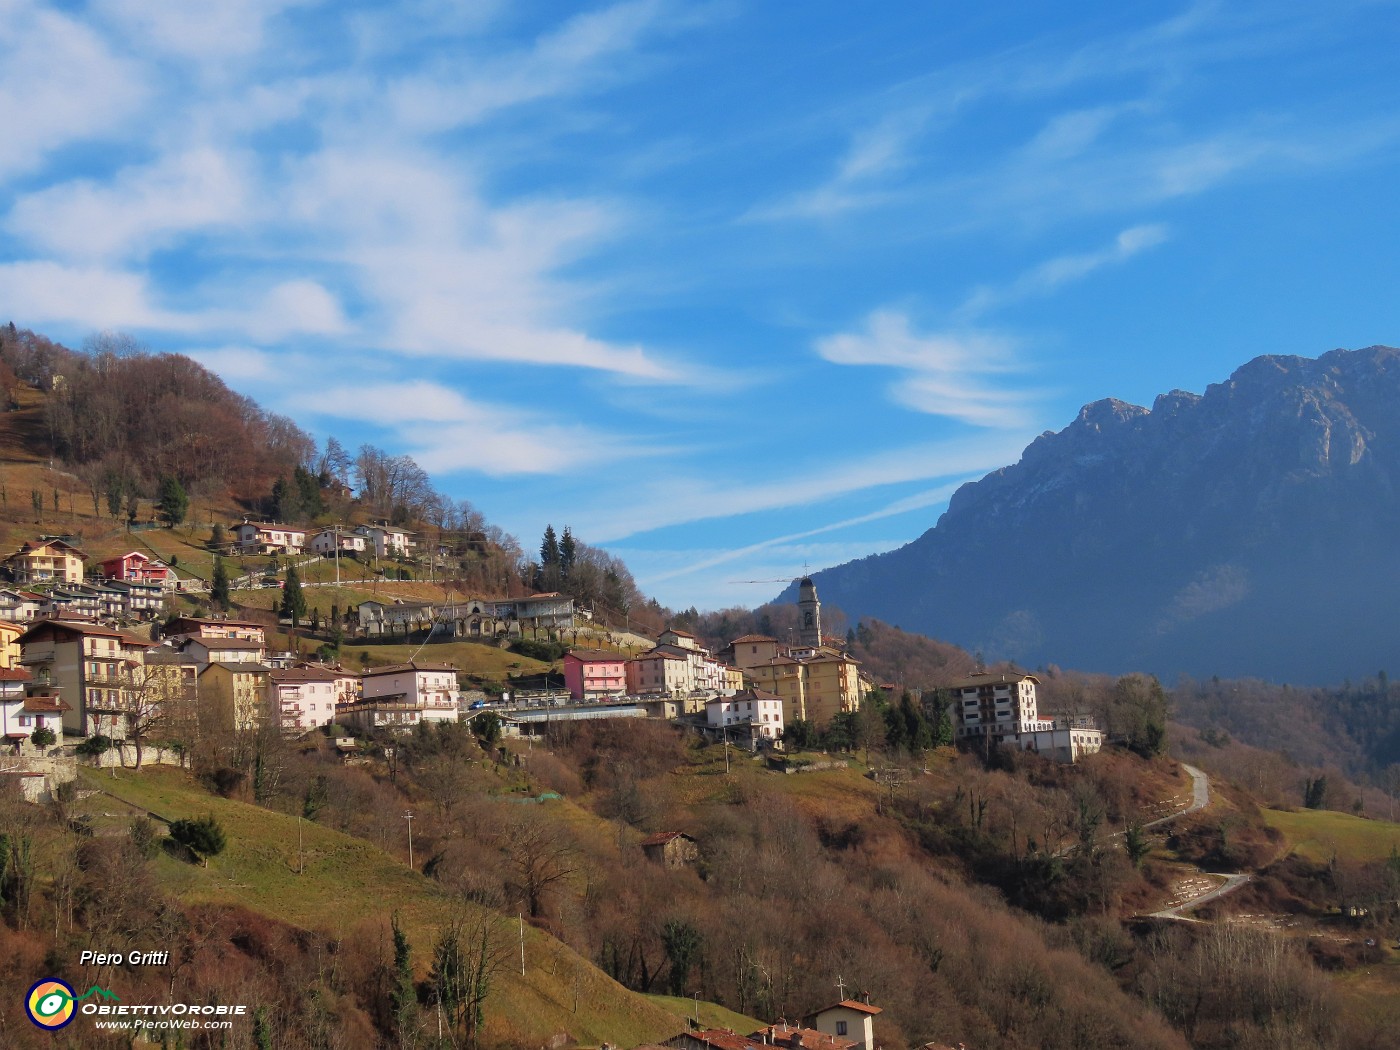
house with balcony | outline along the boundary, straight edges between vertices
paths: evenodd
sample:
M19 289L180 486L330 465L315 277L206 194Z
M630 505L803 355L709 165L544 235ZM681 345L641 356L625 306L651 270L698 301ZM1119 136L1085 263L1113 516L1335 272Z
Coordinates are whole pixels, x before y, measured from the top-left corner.
M38 618L44 599L43 595L29 591L11 588L0 588L0 622L27 624Z
M219 618L181 616L169 621L164 630L164 637L172 639L188 638L211 639L236 639L251 640L265 645L265 628L257 622Z
M339 554L357 557L366 553L368 540L364 535L342 526L334 526L319 530L311 537L310 548L313 552L328 557Z
M294 667L271 670L267 676L267 709L278 717L283 732L297 736L316 728L335 723L342 694L339 674L328 668L303 665Z
M406 558L416 545L412 538L412 533L399 527L385 524L357 526L354 531L366 540L368 552L379 558Z
M296 555L301 553L306 545L307 535L305 530L279 523L253 522L246 519L230 529L239 554L285 554Z
M140 551L132 551L122 555L110 558L100 563L100 572L107 580L157 584L163 587L172 574L168 566L161 560L155 559Z
M84 563L87 557L81 550L61 539L50 538L27 542L15 553L6 562L17 582L26 584L45 583L80 584L84 578Z
M366 729L408 730L422 722L457 721L460 698L456 668L447 666L411 662L404 664L369 669L361 677L361 695L353 702L339 706L338 722Z
M565 683L573 700L595 701L626 695L626 669L627 657L620 653L594 649L574 648L564 656L564 671Z
M52 686L69 705L62 715L64 732L71 736L105 735L114 739L125 739L128 715L137 711L142 700L144 683L144 651L150 642L98 624L78 621L44 620L30 627L18 640L21 650L21 665L30 672L36 684Z
M265 664L266 650L263 642L245 638L222 638L186 637L175 642L177 649L193 658L201 667L216 663L225 664Z
M211 717L219 726L241 732L256 729L267 718L266 703L269 668L260 662L241 661L232 663L212 662L198 666L197 687L200 707L211 712Z
M754 688L728 696L716 696L705 703L706 725L729 739L747 738L751 744L762 746L774 746L782 739L784 728L784 703L777 694Z

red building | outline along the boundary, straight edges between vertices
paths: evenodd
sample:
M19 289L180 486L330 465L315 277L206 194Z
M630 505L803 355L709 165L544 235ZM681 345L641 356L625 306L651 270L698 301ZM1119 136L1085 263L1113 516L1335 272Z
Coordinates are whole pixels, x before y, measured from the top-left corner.
M597 700L626 695L626 677L625 672L627 657L620 653L591 649L572 649L565 655L564 662L565 683L572 699L586 701Z
M107 578L113 580L163 584L169 575L170 569L158 559L153 559L140 551L133 551L123 555L108 559L101 563L102 574Z

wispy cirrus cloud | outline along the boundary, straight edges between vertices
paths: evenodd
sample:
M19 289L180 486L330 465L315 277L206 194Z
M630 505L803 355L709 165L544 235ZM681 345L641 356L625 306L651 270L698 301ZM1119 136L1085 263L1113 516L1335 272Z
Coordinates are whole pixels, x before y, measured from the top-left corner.
M768 221L801 218L830 218L887 201L890 195L889 179L909 165L913 147L927 120L927 112L919 107L887 114L872 127L860 129L851 135L846 151L837 161L833 175L820 185L753 209L744 217L749 220Z
M974 290L956 314L960 319L970 320L996 307L1031 297L1047 295L1065 285L1082 279L1103 268L1123 263L1142 252L1165 242L1169 235L1166 225L1148 224L1130 227L1120 232L1108 246L1095 251L1057 256L1034 267L1003 287L984 285Z
M824 336L814 343L815 352L824 360L838 365L890 368L900 374L888 391L894 402L914 410L983 427L1024 427L1027 407L1035 392L1010 389L1004 380L1023 369L1014 356L1015 341L999 333L971 328L944 332L915 332L907 313L888 308L874 311L866 319L863 329ZM995 376L1001 381L993 385L988 379Z
M567 474L585 465L594 466L663 455L666 449L661 444L641 445L588 426L558 422L550 413L478 401L442 384L428 380L406 381L384 380L371 387L339 385L297 394L294 399L297 409L322 416L367 423L390 431L422 467L432 472L451 473L468 469L494 477Z
M466 70L454 63L398 80L390 86L391 107L398 125L432 131L477 123L502 110L582 90L599 81L610 81L621 75L616 63L630 55L645 36L665 28L673 11L665 0L626 0L599 10L577 14L558 28L537 38L529 48L500 56L484 54Z

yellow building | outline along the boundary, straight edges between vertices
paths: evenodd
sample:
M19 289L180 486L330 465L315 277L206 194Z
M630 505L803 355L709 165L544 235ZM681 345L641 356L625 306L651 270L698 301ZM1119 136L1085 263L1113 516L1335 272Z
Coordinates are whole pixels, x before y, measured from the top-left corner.
M53 687L70 708L63 713L64 733L77 736L104 735L114 739L126 739L128 716L140 716L143 697L144 651L150 642L90 622L46 620L32 626L19 638L22 665L31 671L35 684Z
M27 542L7 560L18 583L37 583L41 582L74 584L83 582L85 554L77 548L61 540L52 539Z
M235 663L211 662L198 674L198 685L201 707L211 707L218 712L218 722L221 728L239 731L257 728L263 720L269 669L260 663Z
M21 648L18 642L19 637L25 632L26 628L23 624L0 620L0 669L11 669L19 666L21 655Z
M783 700L784 724L789 725L796 720L808 721L820 727L825 725L838 713L858 710L864 694L856 661L834 649L821 647L814 649L796 649L787 654L773 655L765 662L745 667L744 672L757 686L776 694Z

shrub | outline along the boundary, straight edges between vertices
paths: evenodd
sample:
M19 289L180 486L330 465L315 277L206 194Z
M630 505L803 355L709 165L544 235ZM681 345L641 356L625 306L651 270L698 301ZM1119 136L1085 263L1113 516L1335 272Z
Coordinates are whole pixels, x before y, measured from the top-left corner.
M87 738L76 746L75 753L86 757L98 757L111 749L113 741L104 735L99 734Z
M186 848L206 866L208 858L222 852L226 844L225 833L212 814L196 820L175 820L170 825L170 837Z
M43 748L51 746L56 743L57 737L53 730L44 726L40 726L35 728L30 737L33 744L37 747Z

